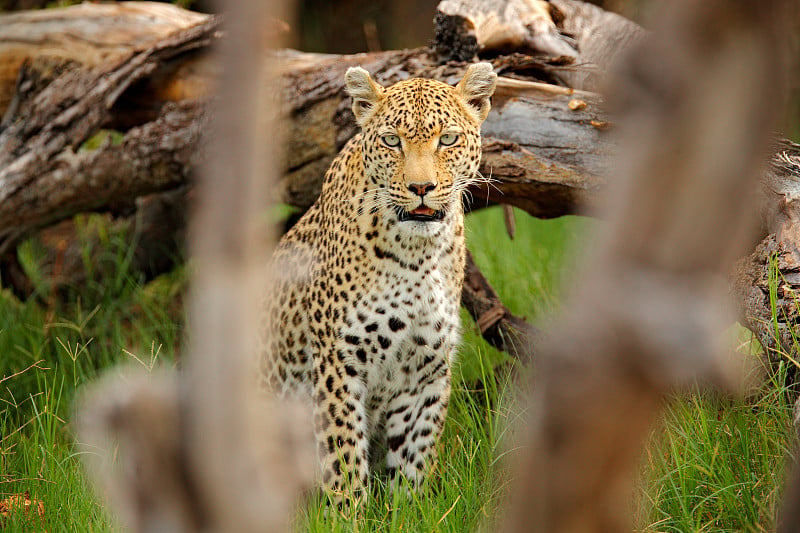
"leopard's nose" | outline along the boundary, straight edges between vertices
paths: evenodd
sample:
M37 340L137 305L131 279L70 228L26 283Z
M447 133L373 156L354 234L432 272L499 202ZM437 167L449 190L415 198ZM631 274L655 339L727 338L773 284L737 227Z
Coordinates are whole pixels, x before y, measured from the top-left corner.
M423 196L432 190L436 187L436 183L432 182L427 182L423 183L412 183L407 185L408 189L420 196Z

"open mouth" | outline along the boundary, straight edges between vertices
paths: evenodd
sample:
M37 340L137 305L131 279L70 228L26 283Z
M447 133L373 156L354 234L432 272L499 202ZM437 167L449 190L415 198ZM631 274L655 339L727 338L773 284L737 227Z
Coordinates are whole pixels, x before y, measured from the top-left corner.
M443 219L445 214L443 210L435 210L426 206L422 205L411 211L409 211L398 209L398 217L399 221L419 221L423 222L440 221Z

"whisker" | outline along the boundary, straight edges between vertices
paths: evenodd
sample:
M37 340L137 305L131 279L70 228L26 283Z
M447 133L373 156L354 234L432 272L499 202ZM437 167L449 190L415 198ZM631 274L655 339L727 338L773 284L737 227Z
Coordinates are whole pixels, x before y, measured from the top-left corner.
M472 191L468 189L466 189L466 190L462 192L462 196L466 198L466 203L470 204L474 203L474 197Z
M487 186L493 188L498 194L503 195L504 195L504 193L502 189L500 189L498 185L495 185L499 182L495 181L490 181L492 182L487 182Z
M371 191L375 193L372 198L368 198L364 203L360 205L353 216L348 221L352 222L365 213L371 212L374 210L379 212L391 208L395 203L385 189L375 189Z
M487 190L486 201L486 206L490 205L489 204L490 189L494 189L499 195L504 195L504 193L498 186L499 181L490 176L485 176L478 170L473 177L472 183L482 185L486 185ZM471 198L473 191L469 191ZM475 199L471 199L472 203Z
M346 202L351 203L365 197L370 194L378 194L381 189L368 189L356 194L350 198L336 198L335 200L338 202L344 203Z

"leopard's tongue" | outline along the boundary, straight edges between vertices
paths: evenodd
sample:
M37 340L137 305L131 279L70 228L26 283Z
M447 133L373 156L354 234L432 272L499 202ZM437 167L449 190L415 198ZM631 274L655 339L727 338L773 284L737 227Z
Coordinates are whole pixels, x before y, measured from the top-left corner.
M418 215L431 216L435 214L435 210L429 207L425 206L419 206L419 207L409 212L413 215Z

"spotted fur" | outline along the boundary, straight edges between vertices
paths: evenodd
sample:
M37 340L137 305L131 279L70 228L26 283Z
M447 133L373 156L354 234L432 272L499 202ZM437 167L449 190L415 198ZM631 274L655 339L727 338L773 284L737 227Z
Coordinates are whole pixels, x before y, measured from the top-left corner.
M456 87L429 79L411 79L383 89L362 68L350 68L345 77L347 91L353 97L353 111L362 131L344 147L327 172L319 199L281 241L273 261L280 278L267 306L262 362L263 385L282 394L300 394L312 400L322 483L335 493L365 485L370 471L384 466L392 481L400 472L416 487L423 481L434 460L437 440L443 427L450 393L451 365L460 337L459 306L465 259L462 196L468 185L479 179L480 127L489 110L496 77L488 63L472 65Z

